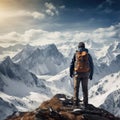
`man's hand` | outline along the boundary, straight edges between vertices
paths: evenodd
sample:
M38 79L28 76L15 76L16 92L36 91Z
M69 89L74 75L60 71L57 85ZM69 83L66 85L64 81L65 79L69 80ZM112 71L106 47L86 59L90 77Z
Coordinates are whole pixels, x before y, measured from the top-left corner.
M73 75L71 74L70 73L70 77L73 78Z
M89 79L92 80L92 76L89 76Z

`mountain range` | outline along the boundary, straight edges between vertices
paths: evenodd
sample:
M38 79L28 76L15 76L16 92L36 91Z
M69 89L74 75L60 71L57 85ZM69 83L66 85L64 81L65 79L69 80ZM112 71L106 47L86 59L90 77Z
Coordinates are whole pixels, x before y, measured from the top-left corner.
M0 109L0 115L1 120L10 114L15 111L25 111L32 110L38 107L41 102L48 99L54 95L59 93L63 93L72 96L73 92L73 82L69 75L69 67L71 59L77 48L77 42L67 42L63 43L53 44L42 46L35 46L27 45L18 53L14 57L10 58L8 55L4 60L0 62L0 104L4 103ZM119 93L120 87L119 88L120 70L120 44L118 40L112 43L106 44L106 42L102 48L103 43L98 43L90 40L86 40L86 45L89 49L90 53L93 57L95 67L94 72L94 76L92 81L89 81L89 101L93 104L98 107L98 106L107 110L117 116L120 116L119 112L120 110L120 105L119 101L120 101ZM5 111L8 107L8 112ZM44 79L41 77L44 76Z
M16 63L21 64L19 65L24 66L25 69L27 69L33 73L37 75L46 75L51 74L49 75L54 75L61 71L67 67L67 59L58 51L57 47L53 44L44 46L37 47L33 47L29 45L26 46L20 53L13 57L13 61Z
M13 62L10 57L6 57L0 64L0 105L1 103L0 112L1 110L0 115L1 120L6 118L5 117L7 116L13 112L18 110L22 110L23 111L32 109L39 104L42 99L46 99L51 95L51 92L49 88L44 84L44 80L43 79L39 79L32 73L25 69L21 66ZM42 95L42 98L41 97Z

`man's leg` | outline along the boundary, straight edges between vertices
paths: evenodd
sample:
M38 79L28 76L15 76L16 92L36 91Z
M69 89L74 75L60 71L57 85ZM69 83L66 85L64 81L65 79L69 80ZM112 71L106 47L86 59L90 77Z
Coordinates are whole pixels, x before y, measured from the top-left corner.
M77 107L78 106L78 102L79 92L80 80L79 80L77 75L75 75L74 80L74 103Z
M86 77L82 79L82 85L83 97L85 107L87 107L88 103L88 77Z

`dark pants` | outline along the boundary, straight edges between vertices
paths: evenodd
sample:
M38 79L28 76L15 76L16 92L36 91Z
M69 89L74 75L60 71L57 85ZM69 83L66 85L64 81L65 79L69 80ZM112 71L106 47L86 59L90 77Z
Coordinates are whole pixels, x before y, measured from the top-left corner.
M86 75L82 74L83 75L77 74L79 75L75 75L74 78L74 101L78 102L79 95L79 91L80 83L81 82L82 87L83 97L84 105L87 106L88 102L88 75L90 74L84 74ZM77 104L78 104L78 103L77 102Z

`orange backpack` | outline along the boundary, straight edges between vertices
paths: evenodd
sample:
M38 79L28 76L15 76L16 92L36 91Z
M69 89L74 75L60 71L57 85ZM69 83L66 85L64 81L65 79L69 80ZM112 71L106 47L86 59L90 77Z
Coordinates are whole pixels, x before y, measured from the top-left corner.
M76 72L89 72L90 70L88 58L88 53L85 51L79 52L81 51L77 51L76 54L76 58L74 70Z

